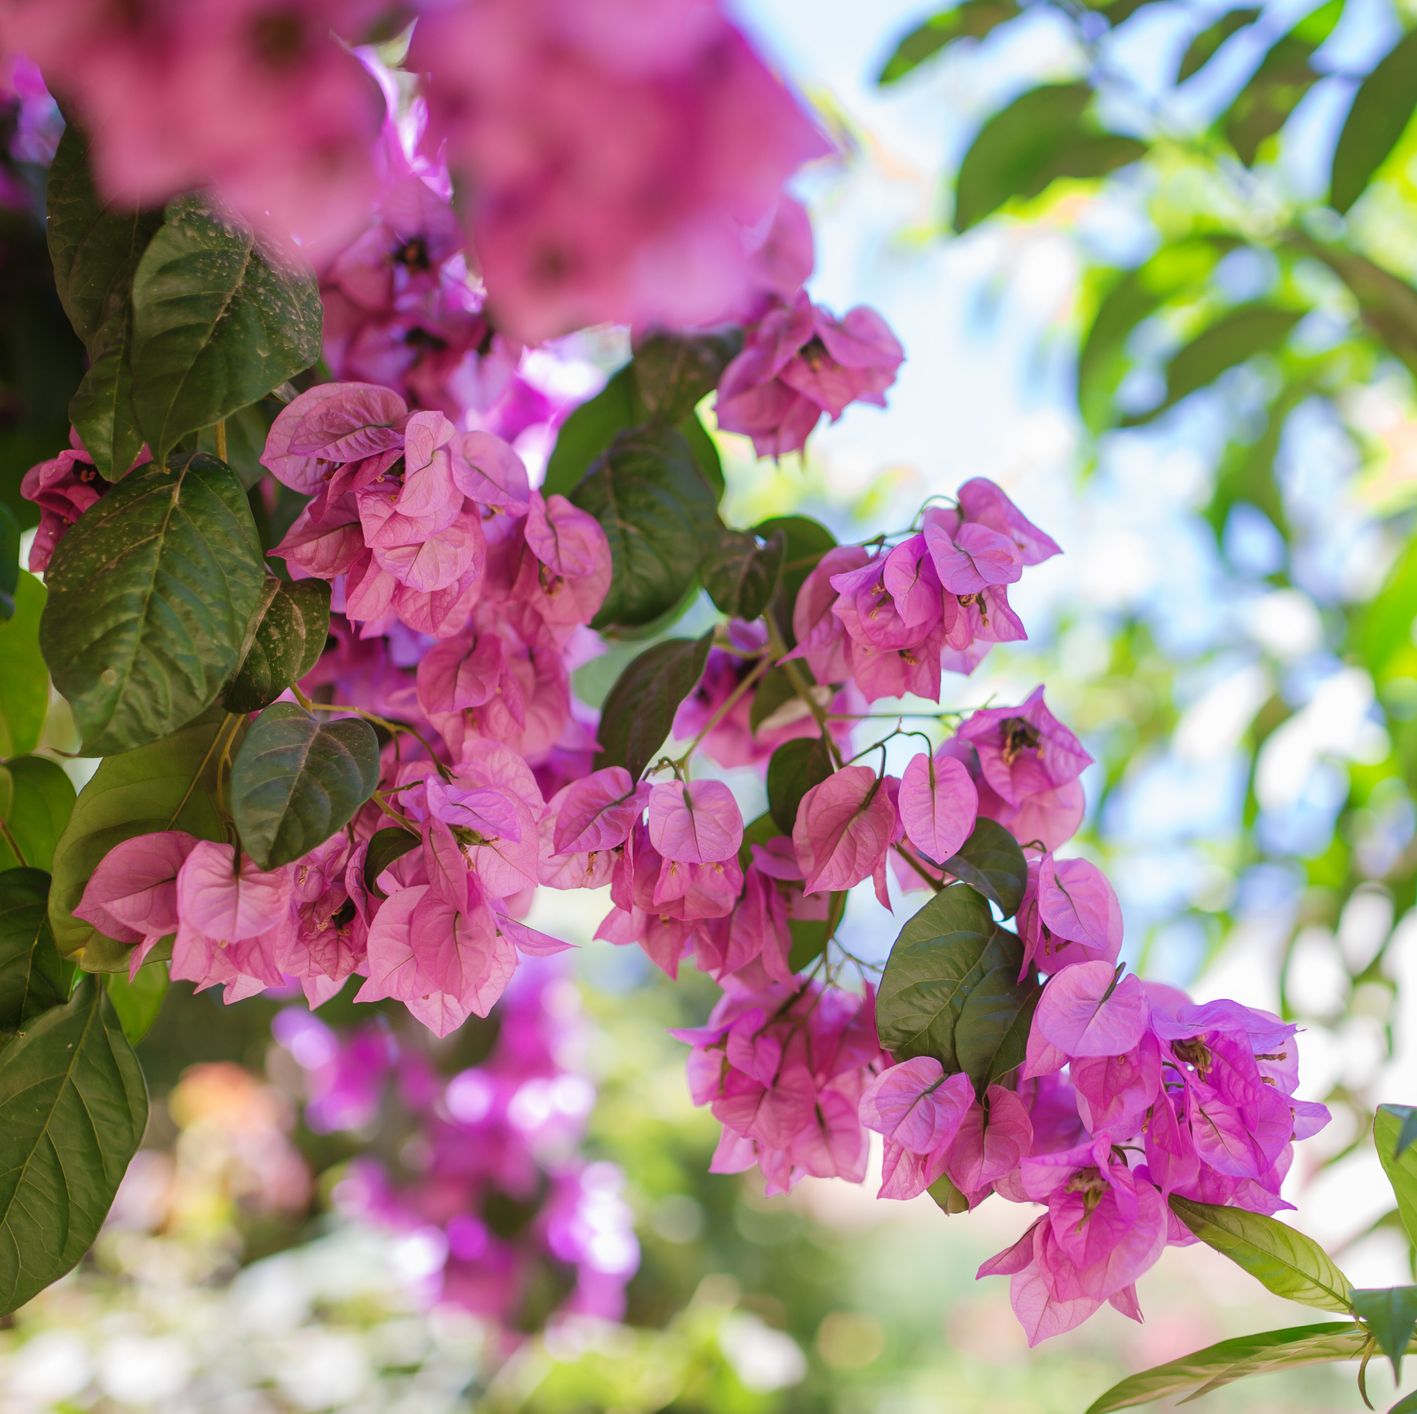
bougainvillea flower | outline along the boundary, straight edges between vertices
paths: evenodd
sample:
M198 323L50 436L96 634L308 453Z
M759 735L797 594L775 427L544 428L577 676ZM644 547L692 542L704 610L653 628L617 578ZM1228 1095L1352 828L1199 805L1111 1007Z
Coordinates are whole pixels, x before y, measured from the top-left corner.
M847 765L807 792L800 803L792 839L804 873L806 893L847 889L880 869L897 827L897 810L883 781L868 767Z
M902 774L898 799L900 818L908 838L929 860L940 863L957 853L974 829L978 807L978 793L965 765L956 758L922 753L910 760Z
M657 784L650 791L648 803L648 832L653 845L666 859L695 864L720 862L736 855L743 837L742 816L732 791L721 781L707 780L693 783L674 781Z

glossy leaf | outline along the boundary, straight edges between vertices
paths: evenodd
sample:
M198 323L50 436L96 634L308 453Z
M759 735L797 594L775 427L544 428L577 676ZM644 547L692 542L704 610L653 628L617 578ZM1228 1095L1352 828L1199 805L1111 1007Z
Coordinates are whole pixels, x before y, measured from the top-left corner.
M716 608L730 617L748 620L756 619L765 611L775 592L780 578L785 549L785 536L778 531L761 544L753 533L723 529L705 555L700 570L705 589Z
M947 46L960 39L978 39L986 37L1001 25L1017 17L1020 12L1014 0L964 0L960 4L941 10L902 37L879 73L877 81L884 86L899 81Z
M1305 1365L1355 1359L1362 1353L1367 1337L1360 1327L1350 1322L1329 1322L1265 1332L1223 1341L1125 1379L1092 1403L1085 1414L1108 1414L1170 1396L1214 1389L1241 1377Z
M182 830L204 839L225 840L226 828L213 796L217 765L216 736L226 717L214 712L163 740L104 760L79 794L71 816L55 850L50 905L50 921L59 951L92 972L126 969L131 948L99 933L92 925L72 915L94 870L113 845L138 835L172 829Z
M228 467L198 453L175 461L170 471L153 464L126 477L76 522L57 548L47 575L48 594L39 639L57 689L70 701L88 753L101 756L137 747L177 730L209 707L236 666L265 577L260 547L245 496Z
M401 827L396 826L379 829L370 839L364 867L365 886L379 897L385 897L376 882L380 874L396 860L421 845L420 837Z
M1006 918L1017 912L1027 881L1027 864L1017 842L1009 831L991 819L981 818L959 852L940 863L947 872L970 886L999 906Z
M0 765L0 820L4 827L0 832L0 870L23 866L47 870L51 868L56 847L75 806L75 787L66 772L53 760L26 755Z
M313 275L277 265L256 246L252 233L221 223L195 198L174 201L138 263L132 286L134 405L140 427L159 462L179 439L242 409L313 364L320 357L322 308Z
M962 234L1012 200L1037 197L1059 178L1097 178L1141 158L1148 148L1136 139L1103 131L1085 115L1093 94L1090 86L1084 83L1046 85L1027 91L986 121L960 163L955 192L954 230Z
M651 622L674 607L694 582L711 528L717 524L717 502L681 435L671 429L644 429L618 437L571 493L571 502L596 517L609 540L613 569L612 583L593 626L638 626Z
M0 758L19 756L33 750L40 741L48 711L49 695L49 673L40 651L39 628L46 597L44 586L31 574L20 571L13 599L14 615L0 620L0 745Z
M1206 65L1229 39L1252 24L1260 17L1261 11L1258 7L1244 6L1226 12L1196 34L1184 52L1177 73L1177 82L1184 82Z
M313 668L327 642L330 612L330 585L320 580L283 581L269 577L264 585L262 602L254 616L239 669L222 694L223 703L231 712L246 713L257 711L271 703Z
M378 786L380 745L371 725L355 717L321 721L294 703L278 703L266 709L250 726L232 764L228 804L244 849L262 870L270 870L297 859L324 842L351 819Z
M1352 1312L1351 1283L1321 1247L1310 1238L1274 1218L1232 1207L1199 1203L1177 1196L1171 1197L1171 1208L1196 1237L1230 1258L1275 1294L1326 1310Z
M1028 1023L1020 1020L1037 991L1031 977L1019 982L1022 947L1013 935L997 927L984 897L967 886L954 886L934 896L902 929L890 953L877 998L877 1023L882 1046L899 1060L919 1055L935 1056L948 1074L967 1069L978 1088L1006 1072L1013 1049L1021 1061Z
M771 816L783 834L791 834L796 821L798 808L804 795L827 778L833 771L832 759L825 743L820 736L793 739L784 743L775 750L769 762L767 772L767 794Z
M126 972L107 973L103 979L108 998L119 1020L124 1036L131 1045L137 1045L150 1030L159 1015L169 987L168 970L162 963L147 963L130 979Z
M1417 100L1417 30L1408 30L1378 63L1358 87L1334 150L1329 200L1333 208L1346 213L1366 189L1373 176L1398 143L1412 117Z
M1342 13L1343 0L1330 0L1303 18L1268 50L1250 78L1218 122L1222 131L1245 165L1253 164L1264 141L1278 132L1319 76L1311 63L1315 51L1328 38Z
M651 417L662 422L677 423L691 414L698 403L716 388L723 370L741 348L742 338L738 331L732 329L695 334L673 334L657 330L636 343L633 365L640 404Z
M595 760L596 769L620 764L637 779L655 757L671 731L678 705L692 692L702 674L712 640L712 632L697 639L669 639L647 649L626 666L605 700L597 734L601 749Z
M1417 1286L1409 1285L1376 1289L1355 1289L1352 1293L1352 1307L1371 1330L1379 1348L1391 1361L1395 1380L1401 1380L1401 1358L1409 1347L1417 1321Z
M1398 1105L1380 1105L1375 1114L1373 1128L1374 1143L1384 1170L1393 1189L1402 1223L1411 1244L1417 1248L1417 1141L1417 1108Z
M94 1239L144 1131L148 1099L141 1069L100 986L85 978L67 1004L47 1011L5 1048L0 1060L0 1290L0 1311L11 1312L77 1264Z
M10 869L0 873L0 1032L13 1033L37 1016L67 1001L74 967L59 956L46 916L50 877L39 869Z

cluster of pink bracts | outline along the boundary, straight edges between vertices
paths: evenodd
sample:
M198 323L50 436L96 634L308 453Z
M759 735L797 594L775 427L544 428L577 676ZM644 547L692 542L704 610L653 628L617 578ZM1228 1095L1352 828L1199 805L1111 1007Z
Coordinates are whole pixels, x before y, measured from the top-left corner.
M1012 1274L1014 1304L1033 1341L1072 1327L1105 1302L1139 1317L1134 1283L1167 1243L1189 1240L1165 1203L1172 1194L1273 1212L1294 1141L1323 1124L1322 1107L1296 1100L1294 1027L1233 1001L1204 1005L1120 972L1121 914L1112 886L1090 861L1055 856L1081 825L1087 751L1035 694L965 715L951 737L891 775L869 749L852 755L855 705L910 696L939 702L942 672L970 673L994 644L1026 638L1008 589L1059 549L989 480L967 481L952 508L927 508L907 533L828 550L796 594L789 669L814 681L754 731L749 675L778 664L762 623L728 623L675 727L720 765L763 764L782 741L820 734L834 769L802 796L791 831L748 836L734 793L681 758L636 779L620 765L595 769L597 721L571 692L571 670L599 650L589 625L611 585L612 555L600 523L562 496L542 494L512 442L553 427L566 408L529 374L528 344L603 320L676 328L737 323L745 343L718 383L717 421L772 456L800 449L821 418L884 399L903 353L879 315L861 308L836 319L802 290L813 263L810 227L782 183L826 144L799 106L710 0L419 0L408 63L421 97L393 112L394 83L370 54L350 50L388 10L367 0L0 1L0 48L27 52L93 127L100 180L118 197L151 202L198 184L273 240L298 230L320 267L332 383L304 391L275 420L263 464L305 503L276 551L292 574L332 584L331 644L301 687L324 704L349 703L405 728L385 747L378 794L343 831L292 864L264 873L232 845L169 831L121 842L96 868L77 913L143 958L171 936L173 975L237 998L297 981L314 1007L359 977L358 1000L396 999L439 1036L492 1009L527 956L567 947L526 923L537 889L608 888L611 906L596 936L640 948L670 976L690 962L724 988L707 1026L687 1032L692 1093L724 1125L715 1170L761 1169L772 1192L808 1175L864 1178L871 1130L884 1137L882 1197L910 1198L947 1180L970 1207L990 1194L1045 1207L1021 1241L981 1270ZM961 888L946 867L983 819L1010 830L1029 860L1017 923L1024 976L1044 975L1022 1067L981 1089L928 1054L895 1060L880 1050L872 994L792 966L793 925L839 920L843 893L868 880L886 908L896 890ZM23 481L42 518L29 563L42 571L57 540L105 489L78 443ZM370 843L393 817L411 846L370 877Z

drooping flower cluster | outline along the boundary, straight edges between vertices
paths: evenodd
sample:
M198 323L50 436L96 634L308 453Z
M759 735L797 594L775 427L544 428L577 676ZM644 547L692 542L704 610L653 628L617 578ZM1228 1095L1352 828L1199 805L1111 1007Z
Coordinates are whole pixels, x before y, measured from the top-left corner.
M345 1214L418 1238L420 1250L434 1254L427 1277L429 1300L463 1308L515 1336L574 1314L617 1320L623 1312L625 1286L638 1264L638 1251L618 1172L610 1163L585 1161L578 1153L595 1092L586 1077L570 1063L579 1030L574 990L552 967L523 969L499 1006L492 1049L476 1064L444 1076L412 1040L378 1021L340 1034L306 1013L287 1009L275 1021L276 1036L305 1072L307 1122L318 1132L376 1134L399 1153L395 1162L360 1156L335 1188L335 1203Z
M99 500L109 484L100 477L81 438L71 429L70 446L55 457L35 465L24 474L20 484L21 494L39 508L39 525L30 549L28 564L33 573L43 573L59 541L80 515Z

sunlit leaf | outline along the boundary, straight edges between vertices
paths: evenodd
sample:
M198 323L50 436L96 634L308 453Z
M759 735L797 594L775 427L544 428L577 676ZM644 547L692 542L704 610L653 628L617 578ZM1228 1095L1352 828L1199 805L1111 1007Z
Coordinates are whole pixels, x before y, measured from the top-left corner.
M1334 150L1329 201L1337 210L1346 213L1362 194L1376 172L1401 139L1417 105L1417 28L1404 34L1359 85Z

